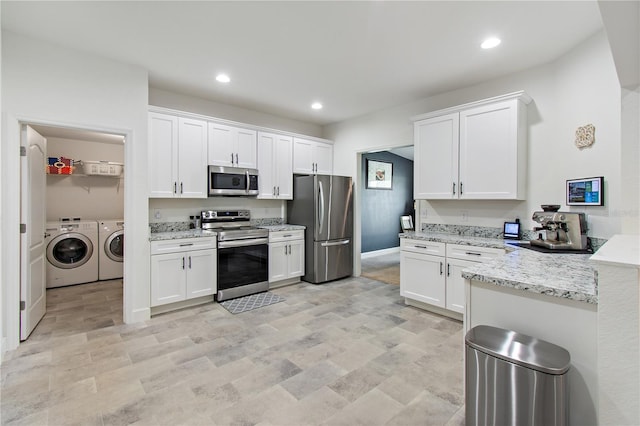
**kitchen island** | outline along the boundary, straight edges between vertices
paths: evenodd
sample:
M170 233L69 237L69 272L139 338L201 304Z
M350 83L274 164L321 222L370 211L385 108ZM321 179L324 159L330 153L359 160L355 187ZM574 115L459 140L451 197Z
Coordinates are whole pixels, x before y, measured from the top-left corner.
M464 270L461 274L465 280L466 301L464 319L465 332L478 325L484 324L498 327L537 337L565 348L571 353L571 368L569 372L569 393L570 425L589 425L597 423L597 397L598 393L597 368L597 285L596 274L587 254L546 254L515 246L509 248L505 255L482 264L478 264Z

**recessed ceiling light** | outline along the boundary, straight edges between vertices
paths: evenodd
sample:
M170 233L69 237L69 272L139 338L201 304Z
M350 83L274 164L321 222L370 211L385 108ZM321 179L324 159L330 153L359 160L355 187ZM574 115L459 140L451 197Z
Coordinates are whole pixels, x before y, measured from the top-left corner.
M319 102L313 102L311 106L312 109L319 110L323 108L323 105Z
M221 83L229 83L230 81L230 77L226 74L219 74L216 76L216 80Z
M501 43L501 40L495 37L491 37L483 41L481 45L481 48L485 49L489 49L493 48L497 46Z

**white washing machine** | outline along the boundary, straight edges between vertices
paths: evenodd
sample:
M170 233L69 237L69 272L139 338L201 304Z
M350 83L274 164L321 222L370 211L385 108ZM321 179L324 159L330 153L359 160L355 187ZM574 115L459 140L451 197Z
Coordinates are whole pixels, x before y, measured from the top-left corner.
M124 238L124 220L120 220L103 220L99 221L99 280L105 280L123 278Z
M47 263L46 287L51 288L97 281L98 277L98 225L97 221L77 220L78 221L47 222L45 238Z

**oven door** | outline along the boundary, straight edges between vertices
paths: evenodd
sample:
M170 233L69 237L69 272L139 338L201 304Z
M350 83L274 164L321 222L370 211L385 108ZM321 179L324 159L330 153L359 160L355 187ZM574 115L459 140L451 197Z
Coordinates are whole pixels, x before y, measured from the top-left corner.
M222 301L268 290L268 238L263 238L226 241L218 241L217 256L217 300Z

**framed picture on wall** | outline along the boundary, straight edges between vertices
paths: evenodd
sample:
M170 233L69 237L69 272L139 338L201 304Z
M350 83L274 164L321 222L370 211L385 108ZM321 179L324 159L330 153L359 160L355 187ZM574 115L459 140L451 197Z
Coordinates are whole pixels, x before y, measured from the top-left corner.
M392 189L393 169L393 163L367 159L367 174L366 189L385 189L390 190Z

